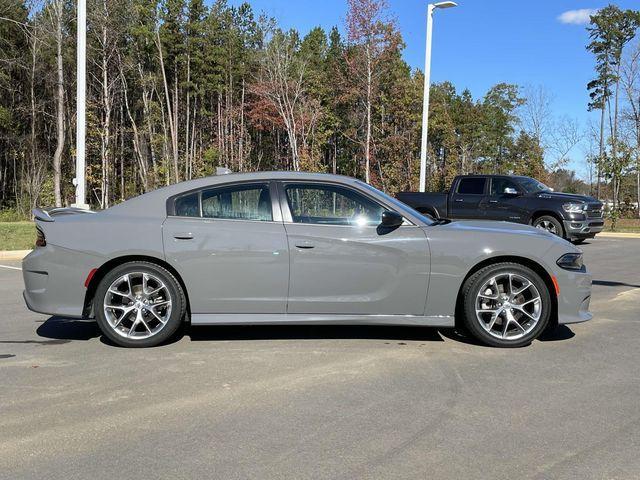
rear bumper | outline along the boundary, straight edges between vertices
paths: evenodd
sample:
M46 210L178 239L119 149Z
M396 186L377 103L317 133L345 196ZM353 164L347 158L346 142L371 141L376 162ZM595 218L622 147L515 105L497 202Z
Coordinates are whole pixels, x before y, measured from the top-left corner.
M74 251L48 244L45 248L37 248L23 259L22 266L25 288L23 295L27 307L34 312L76 318L82 318L86 291L84 282L90 270L102 264L102 258L80 252Z
M577 239L592 238L604 229L604 220L601 218L590 218L592 219L580 220L565 220L563 221L566 234L570 239Z

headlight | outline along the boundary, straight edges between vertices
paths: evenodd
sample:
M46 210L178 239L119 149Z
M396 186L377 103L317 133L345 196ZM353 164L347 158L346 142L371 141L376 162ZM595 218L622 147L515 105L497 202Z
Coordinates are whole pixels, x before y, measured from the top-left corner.
M583 257L582 253L567 253L559 258L556 263L562 268L567 270L580 271L584 268Z
M588 208L587 204L569 203L565 203L567 204L563 204L563 208L566 212L571 213L580 213L587 209Z

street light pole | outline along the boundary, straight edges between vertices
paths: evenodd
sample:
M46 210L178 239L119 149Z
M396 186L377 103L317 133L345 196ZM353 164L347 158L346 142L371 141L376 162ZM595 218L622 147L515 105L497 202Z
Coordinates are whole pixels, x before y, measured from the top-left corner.
M452 1L444 1L433 4L428 4L427 9L426 40L425 57L424 80L423 107L421 141L420 164L420 181L419 192L425 192L426 188L427 146L428 148L428 125L429 103L430 77L431 52L432 46L433 13L437 9L451 8L458 5Z
M76 188L76 200L73 206L77 208L89 209L89 205L86 204L86 172L85 149L85 142L86 126L85 122L86 106L86 0L78 0L77 7L77 89L76 96L77 110L76 133L76 176L74 180L74 184Z

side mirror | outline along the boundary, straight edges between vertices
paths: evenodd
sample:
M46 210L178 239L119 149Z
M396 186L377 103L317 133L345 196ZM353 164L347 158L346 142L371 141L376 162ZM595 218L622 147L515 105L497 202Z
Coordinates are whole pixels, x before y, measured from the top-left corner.
M382 213L380 226L387 228L394 228L398 227L402 225L405 219L401 215L396 212L392 211L385 211Z
M510 187L506 187L504 190L504 194L509 195L517 195L520 193L514 188Z

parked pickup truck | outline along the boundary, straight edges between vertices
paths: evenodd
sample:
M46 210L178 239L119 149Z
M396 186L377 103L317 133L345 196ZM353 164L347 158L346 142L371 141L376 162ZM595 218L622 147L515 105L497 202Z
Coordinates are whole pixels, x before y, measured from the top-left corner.
M555 192L544 184L530 177L494 175L466 175L456 177L449 191L444 193L428 193L408 192L398 193L397 198L420 212L436 218L449 219L475 219L498 220L532 225L560 236L575 243L580 243L586 239L592 238L604 228L603 211L602 203L591 197L580 195Z

